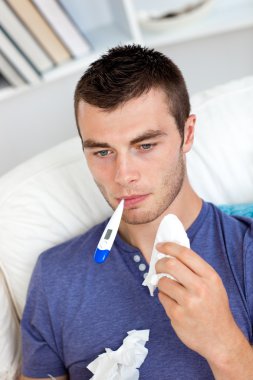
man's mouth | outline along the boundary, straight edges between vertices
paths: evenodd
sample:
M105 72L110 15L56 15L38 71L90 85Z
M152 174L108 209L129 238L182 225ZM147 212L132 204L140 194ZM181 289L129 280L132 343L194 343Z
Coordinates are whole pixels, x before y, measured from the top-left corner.
M134 194L136 195L127 196L123 196L119 198L117 198L120 203L121 199L124 199L124 208L129 208L138 204L145 200L149 195L150 194Z

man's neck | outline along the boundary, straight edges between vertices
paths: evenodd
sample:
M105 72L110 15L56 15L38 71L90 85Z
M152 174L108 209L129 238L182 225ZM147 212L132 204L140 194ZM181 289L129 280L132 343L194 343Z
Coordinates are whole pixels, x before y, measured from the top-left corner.
M175 214L182 223L186 231L188 229L197 217L202 207L202 200L193 190L189 183L189 182L186 176L181 190L176 198L166 211L156 219L150 223L135 225L128 224L124 222L121 222L120 233L123 239L140 250L149 264L156 233L160 223L164 216L170 213Z

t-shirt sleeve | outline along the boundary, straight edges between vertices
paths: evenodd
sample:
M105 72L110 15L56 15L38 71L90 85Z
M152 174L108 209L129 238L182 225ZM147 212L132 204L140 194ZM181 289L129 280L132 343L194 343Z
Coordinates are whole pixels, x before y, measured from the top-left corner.
M54 377L66 374L66 369L60 356L56 338L53 330L49 307L44 289L41 256L40 256L34 270L30 283L28 291L26 304L21 323L22 347L22 374L28 377L42 377L46 378L49 374Z
M244 257L244 267L245 285L246 297L250 315L252 329L253 331L253 224L252 222L251 227L251 228L248 232L245 241L246 245ZM251 338L251 344L253 344L253 335Z

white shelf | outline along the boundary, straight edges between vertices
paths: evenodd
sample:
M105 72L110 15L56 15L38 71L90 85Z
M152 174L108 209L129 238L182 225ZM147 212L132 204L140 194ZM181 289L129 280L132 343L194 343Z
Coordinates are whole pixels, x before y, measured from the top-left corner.
M24 85L17 88L10 86L0 89L0 102L2 101L6 101L10 98L14 97L25 92L26 91L30 91L28 90L32 87L28 85Z
M194 22L186 22L184 25L180 24L178 26L170 27L161 32L157 32L148 30L141 28L144 43L153 46L159 46L180 43L195 39L202 38L219 34L247 28L253 26L253 1L249 1L239 4L239 2L226 2L224 3L220 0L214 0L210 7L210 9L203 17L198 19Z

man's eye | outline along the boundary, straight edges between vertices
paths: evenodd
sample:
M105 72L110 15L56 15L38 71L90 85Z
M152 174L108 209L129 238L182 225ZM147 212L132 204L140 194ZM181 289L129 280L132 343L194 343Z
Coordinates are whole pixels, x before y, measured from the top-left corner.
M105 157L109 155L110 153L110 151L108 150L102 150L97 152L96 151L95 155L101 157Z
M146 144L142 144L140 147L141 150L149 150L153 148L155 144L148 143Z

